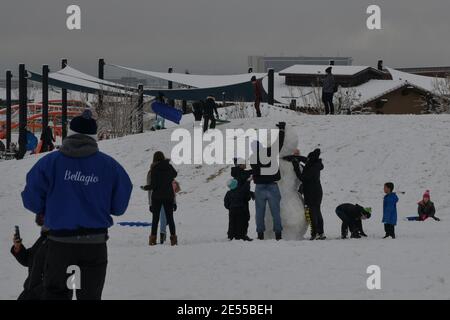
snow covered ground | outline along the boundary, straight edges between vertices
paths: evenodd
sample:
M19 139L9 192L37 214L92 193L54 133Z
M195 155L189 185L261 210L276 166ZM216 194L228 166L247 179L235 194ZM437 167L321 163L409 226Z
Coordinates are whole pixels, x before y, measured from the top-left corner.
M304 116L286 110L264 107L265 118L234 119L229 127L248 127L265 125L269 128L278 121L285 120L298 134L302 153L306 154L316 147L322 148L325 168L322 175L324 191L323 213L328 241L277 241L230 242L226 239L227 213L223 207L223 198L230 173L230 166L177 166L182 192L178 197L178 210L175 217L179 236L179 246L147 246L149 228L132 228L115 225L110 231L108 276L104 292L104 299L339 299L450 299L450 196L450 168L448 164L450 149L450 115L414 116ZM24 210L21 204L20 193L24 186L26 173L38 157L30 157L20 162L8 161L0 162L0 299L15 299L20 292L27 270L17 264L9 252L14 225L20 225L25 245L31 245L39 233L32 215ZM127 213L115 221L150 221L146 194L138 188L144 183L154 150L161 150L170 155L170 129L99 142L101 150L111 155L124 165L135 186ZM335 207L344 201L373 207L373 218L363 223L369 238L358 240L340 240L340 223L334 212ZM382 210L383 184L388 181L394 181L400 198L398 236L397 240L383 240ZM416 214L416 204L426 189L430 189L441 222L429 221L422 223L402 221L404 217ZM382 290L369 291L366 286L368 265L378 265L381 269ZM252 202L249 236L255 237L254 207ZM191 120L185 119L182 124L185 128L192 128ZM295 179L293 174L282 179Z

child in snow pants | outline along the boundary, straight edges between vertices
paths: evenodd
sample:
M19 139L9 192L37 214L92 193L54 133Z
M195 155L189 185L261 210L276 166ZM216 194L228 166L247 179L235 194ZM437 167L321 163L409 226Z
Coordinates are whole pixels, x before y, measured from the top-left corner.
M384 185L384 190L385 194L383 202L383 218L382 222L384 223L385 234L384 239L390 237L395 240L395 226L397 222L397 208L396 206L399 199L398 199L397 195L393 192L394 188L394 183L389 182Z
M248 187L249 189L249 182L247 182L243 185L239 187L237 179L232 179L227 183L229 190L226 194L224 200L224 205L227 210L229 210L229 225L228 236L230 240L234 239L238 240L251 241L251 239L247 236L248 224L248 213L247 206L249 202L251 197L249 192L245 192Z

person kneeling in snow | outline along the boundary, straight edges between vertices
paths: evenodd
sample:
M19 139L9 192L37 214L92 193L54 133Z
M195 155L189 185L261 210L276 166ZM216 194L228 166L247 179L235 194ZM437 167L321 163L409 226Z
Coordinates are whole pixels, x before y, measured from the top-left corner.
M28 268L28 276L24 284L24 289L18 298L18 300L41 300L44 290L43 283L44 271L47 249L47 243L48 229L43 226L44 220L44 216L40 215L36 215L36 224L41 228L41 232L40 236L31 248L26 249L22 243L22 239L17 239L14 235L13 240L13 245L11 249L11 253L21 265Z
M336 213L338 217L342 220L341 231L341 235L342 239L346 239L348 234L348 229L350 229L351 234L351 238L356 238L367 237L363 230L362 224L362 220L369 219L371 216L371 208L364 208L357 204L353 205L353 204L346 203L339 205L336 209Z
M230 190L226 193L224 200L224 205L227 210L229 210L229 227L228 236L230 240L235 239L237 240L252 241L247 235L248 227L248 203L251 198L249 181L246 181L243 185L239 186L238 180L232 179L226 184Z
M435 216L435 212L436 212L434 204L431 200L430 197L430 192L428 189L423 195L423 199L418 204L418 216L416 217L408 218L408 220L420 221L424 221L429 218L431 218L435 220L436 221L440 221L440 219L436 217Z

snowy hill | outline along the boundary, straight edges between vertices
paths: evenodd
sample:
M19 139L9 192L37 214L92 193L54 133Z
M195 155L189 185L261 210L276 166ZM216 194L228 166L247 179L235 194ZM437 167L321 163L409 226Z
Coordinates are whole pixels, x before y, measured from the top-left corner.
M225 165L209 166L177 166L182 191L177 200L179 209L175 215L180 242L178 247L158 246L150 248L147 244L149 229L124 227L116 225L110 230L108 274L104 292L104 299L303 299L314 298L337 299L390 299L413 298L422 299L441 298L450 299L450 254L448 247L450 236L450 168L447 163L450 152L450 116L304 116L286 110L264 107L264 118L235 119L227 126L243 128L269 126L283 119L298 133L300 143L299 147L304 155L319 145L322 150L325 169L321 177L324 190L323 214L328 241L277 241L230 242L226 239L227 213L223 207L223 199L230 174L230 167ZM20 193L24 186L26 172L37 161L35 156L19 162L11 161L0 162L0 237L1 249L0 299L15 299L20 292L27 271L18 265L9 252L14 225L20 225L25 245L30 246L39 233L32 216L21 205ZM100 149L117 159L127 170L134 184L133 194L127 213L115 221L151 221L147 203L147 195L138 188L144 182L154 151L161 150L170 156L170 135L173 128L100 142ZM357 240L340 240L340 223L334 211L335 207L344 201L373 207L373 218L363 223L369 238ZM394 181L400 198L398 236L397 240L383 240L382 210L383 184L388 181ZM426 189L430 189L441 222L427 221L423 223L406 222L401 219L416 213L416 204ZM376 264L382 268L382 290L369 291L366 286L366 267ZM252 202L249 235L255 238L254 206ZM191 130L192 122L187 118L181 125ZM282 179L295 179L293 174Z

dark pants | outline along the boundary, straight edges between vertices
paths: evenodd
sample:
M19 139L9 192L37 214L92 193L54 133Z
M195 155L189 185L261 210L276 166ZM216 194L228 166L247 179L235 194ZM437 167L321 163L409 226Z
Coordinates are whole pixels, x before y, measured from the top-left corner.
M228 238L231 239L235 238L239 240L243 238L247 235L249 222L249 211L244 206L240 208L231 208L229 211L229 223Z
M322 102L324 103L325 109L325 114L334 114L334 110L333 97L334 93L323 92L322 97Z
M309 211L311 219L311 236L320 235L324 233L324 224L322 215L321 210L321 205L319 204L315 204L313 205L309 205Z
M48 248L46 264L44 272L44 289L43 300L71 300L73 291L68 289L67 284L67 280L72 275L67 273L68 266L78 266L80 269L80 281L81 289L76 290L76 294L77 300L100 300L102 295L105 279L107 267L107 247L106 243L98 244L80 244L64 243L48 240Z
M260 104L260 100L258 99L256 99L254 105L256 111L257 117L261 117L262 115L261 116Z
M392 236L390 237L395 238L395 226L391 224L384 224L384 228L387 236Z
M216 120L214 116L215 115L204 115L203 118L204 118L203 131L204 132L206 132L208 129L208 125L210 129L214 129L216 126ZM210 121L210 126L209 124Z
M342 220L341 230L341 234L344 238L348 235L348 231L349 229L352 234L359 231L363 232L362 231L362 222L361 220L357 220L353 218L348 215L343 211L336 210L336 213L338 217Z
M156 236L158 231L158 223L159 225L161 207L164 207L166 218L169 228L171 235L176 235L176 231L174 219L173 214L174 204L174 200L164 200L152 199L152 212L153 216L152 221L151 235Z

